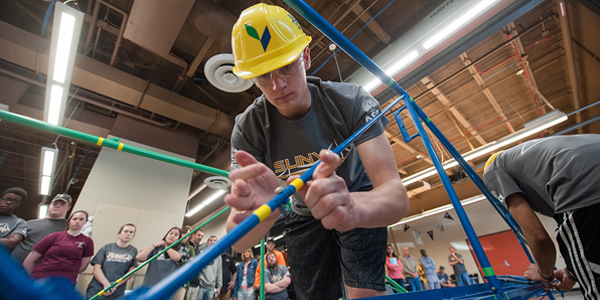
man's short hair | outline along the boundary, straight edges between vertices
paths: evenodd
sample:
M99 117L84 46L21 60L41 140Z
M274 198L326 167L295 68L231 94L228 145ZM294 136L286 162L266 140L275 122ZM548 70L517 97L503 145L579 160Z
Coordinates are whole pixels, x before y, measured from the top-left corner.
M13 187L4 191L1 195L1 197L3 197L7 194L10 193L20 196L21 198L20 202L22 203L26 198L27 197L27 193L24 189L17 187Z
M269 239L268 237L266 243L270 243L269 242L275 243L275 239L273 237L269 237Z

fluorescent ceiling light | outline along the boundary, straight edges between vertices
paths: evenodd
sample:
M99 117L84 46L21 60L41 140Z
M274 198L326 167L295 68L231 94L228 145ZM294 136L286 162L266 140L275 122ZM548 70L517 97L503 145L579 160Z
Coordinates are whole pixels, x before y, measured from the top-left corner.
M52 28L53 28L50 44L50 48L44 112L44 121L57 126L62 126L62 123L66 100L70 86L75 58L77 54L77 50L84 14L61 3L56 3Z
M63 99L63 93L64 89L61 86L54 84L51 85L51 90L47 114L47 122L53 125L59 126L59 121L61 118L63 110L64 112L62 97Z
M185 215L185 217L190 217L192 216L205 207L217 199L221 196L226 193L226 190L219 190L214 193L208 198L203 201L198 205L192 209L188 211Z
M422 213L405 218L398 222L387 227L390 228L399 225L407 223L413 221L440 213L445 212L454 208L452 204L446 204L448 205L441 206L434 209L429 210ZM486 199L486 198L483 194L476 196L460 201L463 207L470 204Z
M47 212L48 208L48 205L46 204L40 204L38 208L38 219L42 219L46 217Z
M274 237L274 241L276 241L284 237L284 236L282 233L281 235ZM258 244L253 247L254 248L259 248L260 246L260 244Z
M50 195L51 183L53 174L53 170L57 159L58 153L58 149L53 148L43 147L41 150L40 163L41 161L40 170L41 168L39 180L40 184L40 194L45 195Z
M52 79L60 83L65 83L66 75L67 71L70 52L71 48L71 44L73 39L73 35L75 23L75 17L66 13L67 12L62 12L57 44L57 49L55 57L54 70Z
M486 9L499 0L485 0L480 2L464 14L456 18L453 22L446 26L443 26L443 29L435 34L435 35L423 43L423 47L428 50L429 49L436 45L458 29L473 19Z
M524 124L523 129L506 136L496 141L492 142L470 151L462 155L465 161L469 161L481 156L489 153L535 134L567 120L567 116L559 110L555 110ZM431 167L415 174L402 179L405 186L433 175L437 173L435 167ZM451 159L442 165L445 170L458 165L455 159Z
M387 70L384 71L391 77L392 77L400 71L419 56L419 54L415 49L400 59ZM369 92L374 89L383 83L377 78L368 83L364 88Z

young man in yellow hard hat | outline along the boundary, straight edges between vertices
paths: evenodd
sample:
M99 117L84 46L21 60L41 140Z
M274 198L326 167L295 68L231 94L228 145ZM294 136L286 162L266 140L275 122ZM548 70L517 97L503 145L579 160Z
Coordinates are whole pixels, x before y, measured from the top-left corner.
M263 93L241 114L237 116L231 140L232 154L232 193L227 195L225 200L232 208L227 225L229 230L250 215L254 210L274 196L280 180L290 181L312 167L320 159L322 163L315 172L312 181L293 197L292 210L286 220L286 236L291 272L298 299L340 299L345 285L348 299L385 295L384 276L385 250L387 242L386 226L398 221L407 214L409 206L407 194L398 174L392 149L384 133L388 120L384 118L376 123L338 156L328 149L334 148L379 113L379 103L358 84L324 82L314 77L305 77L310 64L309 37L305 35L295 18L281 7L259 4L243 11L232 31L232 45L235 62L234 73L243 78L253 80ZM264 237L281 213L277 211L233 247L238 251L248 248Z
M597 181L600 177L600 135L588 134L582 135L549 137L526 142L505 151L494 154L485 165L483 180L490 192L502 202L520 226L537 264L530 265L524 276L528 279L543 282L550 282L555 278L559 280L557 287L562 290L570 291L575 283L579 282L585 299L600 299L600 223L597 218L600 213L600 185ZM557 236L560 251L568 268L555 270L556 250L554 243L534 211L556 219L558 225Z

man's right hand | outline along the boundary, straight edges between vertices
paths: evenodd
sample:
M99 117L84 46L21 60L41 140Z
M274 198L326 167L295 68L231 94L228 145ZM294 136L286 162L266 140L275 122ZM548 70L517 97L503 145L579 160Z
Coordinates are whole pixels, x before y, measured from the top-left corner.
M231 219L235 224L238 224L251 215L253 211L271 199L276 195L275 191L279 186L278 180L274 172L270 170L267 166L259 162L251 155L244 151L240 150L235 154L235 158L242 168L234 170L229 174L232 184L231 194L226 195L225 202L233 208Z
M566 291L571 291L573 287L576 283L570 279L566 273L565 269L559 269L554 272L554 277L560 281L556 286L559 290Z

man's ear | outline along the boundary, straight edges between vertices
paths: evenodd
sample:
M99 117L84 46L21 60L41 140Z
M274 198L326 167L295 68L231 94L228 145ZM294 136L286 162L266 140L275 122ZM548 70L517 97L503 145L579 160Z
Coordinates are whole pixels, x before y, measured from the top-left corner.
M305 62L304 67L305 65L305 70L308 70L310 68L311 64L310 52L310 48L308 47L306 47L302 55L303 55L304 60Z

